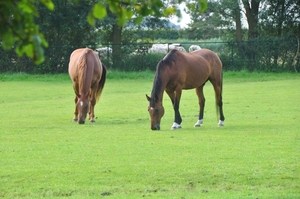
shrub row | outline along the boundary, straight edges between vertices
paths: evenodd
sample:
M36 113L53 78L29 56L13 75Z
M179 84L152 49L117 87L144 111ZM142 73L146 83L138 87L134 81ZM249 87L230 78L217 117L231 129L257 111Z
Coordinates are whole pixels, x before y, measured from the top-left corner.
M290 71L291 72L300 70L300 60L297 54L298 44L297 46L297 40L289 40L250 41L236 42L186 42L181 44L187 51L190 45L195 44L205 48L211 49L219 55L223 63L224 70L237 71L244 70L253 71L276 72ZM68 69L69 56L74 49L80 47L75 45L71 46L59 45L51 45L45 52L46 59L45 62L39 65L34 65L31 60L25 57L17 57L13 49L9 51L5 51L0 48L0 54L1 58L0 63L0 72L22 72L39 74L52 73L66 73ZM162 54L150 54L146 51L152 46L151 42L146 44L125 44L119 47L119 54L108 53L101 57L102 62L110 69L125 71L140 71L149 70L154 71L158 62L166 55ZM105 47L115 48L111 45L104 45ZM86 46L90 45L82 45Z

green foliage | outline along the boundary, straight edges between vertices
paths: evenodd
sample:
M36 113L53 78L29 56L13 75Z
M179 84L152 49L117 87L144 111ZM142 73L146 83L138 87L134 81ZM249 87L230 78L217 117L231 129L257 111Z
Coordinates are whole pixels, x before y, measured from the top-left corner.
M278 1L274 0L265 0L265 2L262 6L259 17L261 21L260 24L260 37L268 38L275 37L279 38L281 37L300 36L299 27L298 15L300 11L300 4L293 0Z
M155 43L180 43L188 52L190 45L198 45L202 48L207 48L212 50L218 54L222 61L224 70L229 71L237 71L246 70L250 71L281 72L296 72L300 70L300 63L299 58L295 57L298 47L297 40L293 39L283 40L265 40L253 41L231 42L224 42L219 38L206 41L190 41L183 39L174 40L170 42L170 40L160 40ZM23 72L39 74L50 73L66 73L68 67L69 57L72 51L77 47L83 46L73 44L65 45L57 44L46 50L46 55L52 58L46 60L43 64L36 66L29 60L25 58L20 58L11 51L4 51L0 49L0 55L2 58L0 61L0 72ZM101 54L100 58L105 65L111 70L134 71L155 70L156 65L166 54L149 54L148 50L154 43L132 43L121 45L120 59L116 60L112 58L112 53ZM78 37L74 34L74 41L83 42L85 40L77 40L83 37ZM255 54L255 59L250 59L248 56L249 52ZM86 44L95 49L96 46ZM109 45L105 45L101 47L112 47ZM253 47L256 51L252 51Z
M148 70L155 71L158 63L164 56L165 55L159 54L146 54L144 55L139 55L129 56L125 59L124 60L124 66L122 67L124 71L141 71Z
M300 95L298 88L300 81L298 74L248 73L244 71L240 72L224 72L223 99L226 119L224 128L217 127L213 88L208 82L204 90L206 98L205 120L202 127L194 129L193 124L197 121L198 107L197 98L194 90L183 91L180 110L183 116L183 129L175 131L170 130L173 120L173 112L171 103L167 96L164 97L165 115L162 120L162 130L158 132L151 131L145 94L151 92L154 73L128 73L110 71L107 83L96 109L97 122L93 124L78 125L72 122L74 107L74 97L71 81L67 75L34 75L18 74L8 75L0 74L2 96L0 106L2 113L0 117L1 134L0 157L1 161L0 180L0 197L5 198L71 198L192 198L233 199L244 198L248 199L259 198L297 198L299 194L299 127L298 117L300 109L298 102ZM121 73L124 79L113 79Z
M163 28L158 28L154 29L147 30L139 29L132 29L124 30L122 34L124 43L129 43L128 40L131 43L142 42L146 43L147 42L151 42L151 43L159 41L166 41L166 43L170 42L171 41L177 40L182 37L181 31L175 30L177 29Z
M117 16L117 21L118 25L123 26L125 25L127 21L131 19L135 14L135 22L140 23L143 17L147 16L166 17L173 15L181 16L180 10L178 9L178 5L185 1L181 0L177 0L173 2L169 2L169 4L165 6L165 2L161 0L152 1L132 0L128 1L114 0L115 1L109 0L104 0L105 3L98 3L94 5L92 10L88 16L88 20L91 25L94 25L96 19L101 19L106 16L105 5L106 4L108 8L111 12ZM206 0L197 0L198 10L202 12L206 9L207 5ZM196 9L194 1L193 3L187 3L190 9Z
M16 1L6 0L1 3L0 13L1 11L0 24L0 38L2 38L2 45L3 49L8 50L12 48L16 43L15 51L20 57L25 54L28 57L32 59L37 64L41 64L44 60L44 47L48 47L48 43L44 37L44 36L39 30L39 26L34 23L34 18L39 16L39 13L35 5L29 0ZM40 0L39 2L43 3L49 10L53 10L54 8L52 1Z
M33 60L35 64L39 64L43 62L45 58L44 55L44 48L48 47L48 43L44 36L39 30L39 26L35 23L35 19L39 17L40 15L38 7L39 3L41 3L50 10L55 12L53 1L49 0L37 0L33 1L29 0L3 0L0 9L1 14L0 19L0 37L2 40L1 46L6 50L12 49L16 45L14 49L18 56L22 56L25 55ZM152 1L126 1L106 0L102 2L95 3L89 13L86 14L88 23L95 26L95 19L102 19L107 15L106 6L114 14L117 16L117 24L123 27L127 21L132 18L134 14L137 16L136 22L140 22L143 17L151 15L159 17L165 16L166 17L175 14L179 15L179 9L177 9L178 3L184 2L182 0L178 0L175 4L165 7L162 0ZM202 10L205 9L206 1L204 0L198 0ZM48 13L43 13L42 17L46 17ZM77 2L88 2L86 1L74 1Z
M69 57L72 51L77 48L82 48L86 47L95 48L95 41L98 34L94 27L90 26L86 20L86 18L81 16L86 16L88 13L92 4L90 1L80 1L79 3L75 4L67 0L53 0L56 6L55 12L48 14L47 10L43 7L38 7L40 12L44 17L39 18L35 21L39 24L41 31L45 33L45 36L49 42L49 47L45 51L45 55L47 58L42 64L37 67L34 67L34 73L60 73L67 72L67 68L69 60Z
M223 40L233 40L235 41L251 39L270 39L275 37L278 39L284 39L297 36L300 37L299 26L298 13L300 13L300 7L298 2L293 0L286 0L282 1L274 0L261 0L251 1L245 0L241 1L223 0L220 1L210 0L208 2L208 7L203 14L189 10L192 21L188 28L186 37L193 39L202 39L221 36ZM256 6L259 6L258 13L254 12Z

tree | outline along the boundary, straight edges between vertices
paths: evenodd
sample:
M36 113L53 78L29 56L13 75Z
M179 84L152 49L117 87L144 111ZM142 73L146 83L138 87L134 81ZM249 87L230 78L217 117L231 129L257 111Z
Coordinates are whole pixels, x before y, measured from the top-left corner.
M144 38L149 42L148 38L153 40L157 33L154 30L158 32L162 27L167 33L166 29L169 23L167 19L156 17L148 16L143 18L142 22L139 24L134 24L134 19L129 21L125 26L119 26L117 23L117 17L107 8L107 17L103 19L96 22L95 26L99 31L101 36L99 39L100 43L105 46L110 45L112 49L112 53L111 55L112 59L110 61L109 67L114 66L112 67L121 69L125 68L126 63L122 61L124 57L128 56L132 52L128 44L133 42L134 43ZM124 48L124 43L127 44L127 48ZM141 49L145 50L144 45ZM133 47L138 47L136 46L130 46Z
M206 11L206 12L201 15L199 11L195 11L192 9L186 11L191 15L191 19L192 23L189 24L189 26L186 31L186 37L190 39L208 39L216 37L218 37L218 33L217 29L221 28L220 23L216 22L218 19L220 15L217 11L216 7L219 3L220 2L208 1L208 7ZM198 3L195 3L194 7L198 7Z
M33 2L29 0L2 0L0 3L0 33L1 45L3 49L8 50L12 48L15 43L17 46L15 49L16 53L20 56L24 54L33 59L35 63L40 63L44 61L44 54L43 47L47 47L49 45L45 39L43 34L39 31L39 27L34 23L34 18L39 16L38 10ZM42 3L50 10L54 10L54 5L52 1L44 0L40 0L36 2Z
M42 31L49 44L49 47L45 49L45 57L48 57L43 63L38 66L34 66L34 72L45 73L56 73L67 72L66 67L68 64L70 54L74 49L87 46L93 48L98 34L94 27L89 25L85 17L89 12L90 8L93 4L93 1L81 1L77 3L73 3L68 0L52 0L55 5L55 12L49 12L47 8L42 5L37 5L40 15L40 17L35 20L36 24L39 26L41 33Z
M262 8L259 15L260 21L260 25L262 32L262 37L274 37L278 38L295 36L300 37L300 1L288 0L265 0L263 4L262 3Z
M275 39L294 39L299 41L300 35L300 1L288 0L265 0L262 4L262 8L259 15L260 22L261 36L262 38ZM275 41L272 45L268 46L267 51L270 52L269 58L267 61L268 64L276 67L281 64L288 62L291 67L292 62L296 60L298 55L297 50L299 46L298 42L294 42L293 44L287 43L283 43L279 46ZM287 55L291 49L294 49L295 56L294 60L287 58Z
M1 45L3 49L10 49L15 45L16 53L20 56L25 55L33 59L36 64L42 63L44 60L44 47L48 47L48 43L40 30L38 24L37 26L34 19L40 16L37 7L38 4L42 4L47 7L50 11L55 12L54 5L52 0L2 0L0 3L0 33ZM143 17L152 15L160 17L174 15L180 16L180 12L178 8L179 3L185 2L182 0L174 0L170 2L168 6L165 6L163 0L148 1L140 0L103 0L93 5L90 12L87 17L88 22L92 25L94 25L96 20L106 17L107 14L106 5L113 14L117 16L117 24L120 26L124 26L127 21L135 16L135 22L140 23ZM202 11L206 9L206 0L195 0L200 4L199 9ZM72 2L77 2L81 0L72 0Z

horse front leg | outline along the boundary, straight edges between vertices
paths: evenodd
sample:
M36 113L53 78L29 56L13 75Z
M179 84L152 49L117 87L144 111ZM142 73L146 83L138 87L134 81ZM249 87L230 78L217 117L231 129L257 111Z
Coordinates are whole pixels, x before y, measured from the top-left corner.
M78 98L76 94L74 101L75 103L75 108L73 121L76 122L78 121L78 111L77 106Z
M198 101L199 107L200 107L198 120L194 126L197 127L201 127L201 126L203 123L204 111L205 103L205 99L204 95L203 90L204 85L201 86L197 88L196 89L196 93L198 97Z
M171 99L174 111L174 122L171 128L173 130L182 128L181 127L182 118L179 111L179 107L181 95L181 90L179 90L175 92L173 91L174 92L168 91L166 91L170 98Z
M73 87L75 94L75 98L74 100L75 104L75 108L73 121L76 122L78 121L78 112L77 105L78 99L80 95L78 89L79 91L79 87L77 83L75 82L73 82Z

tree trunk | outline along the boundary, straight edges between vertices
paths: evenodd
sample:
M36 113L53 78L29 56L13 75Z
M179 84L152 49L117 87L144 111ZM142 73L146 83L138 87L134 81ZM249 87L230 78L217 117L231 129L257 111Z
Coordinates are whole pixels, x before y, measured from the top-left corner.
M249 3L249 0L244 0L242 1L246 12L245 14L246 14L248 25L248 40L253 40L258 38L258 11L259 5L261 0L251 0ZM249 41L248 45L247 46L246 54L248 61L248 70L252 71L255 69L256 65L256 53L257 53L255 49L256 49L256 43Z
M233 12L235 20L236 28L236 33L237 49L240 56L243 56L244 52L245 51L243 46L242 43L243 34L242 31L241 14L240 11L241 11L239 6L237 2L236 5L234 6L236 6L233 10ZM231 58L232 60L232 64L233 62L233 57ZM238 67L240 67L239 65Z
M242 42L242 29L241 18L240 9L238 5L237 6L234 10L235 15L236 31L236 39L238 42L239 44L241 40Z
M280 39L282 35L282 27L284 18L285 10L285 0L278 0L276 7L277 14L278 18L277 33L277 37ZM274 67L276 66L277 68L278 64L279 50L280 49L276 48L273 50L275 51L274 54Z
M246 15L248 24L249 31L248 34L248 40L255 39L258 37L258 11L259 5L261 0L251 0L251 2L250 2L247 0L243 0L243 4L246 11Z
M113 66L114 68L118 68L122 69L122 63L120 62L121 58L121 47L122 31L122 27L121 27L116 24L115 23L112 27L112 33L111 37L112 45L112 58Z
M279 0L277 3L276 10L278 10L278 21L277 34L278 38L280 38L282 34L282 25L284 20L285 8L285 0Z
M238 5L237 6L234 10L235 11L233 11L235 15L236 31L236 39L238 47L239 51L241 47L240 44L242 40L243 35L242 34L242 27L241 20L240 9Z

